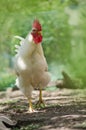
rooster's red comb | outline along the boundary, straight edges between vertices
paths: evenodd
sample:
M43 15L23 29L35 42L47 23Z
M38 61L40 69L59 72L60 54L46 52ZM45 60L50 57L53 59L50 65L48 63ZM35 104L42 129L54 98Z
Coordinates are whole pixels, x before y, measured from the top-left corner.
M37 29L38 31L42 31L42 27L39 21L40 20L35 19L33 23L32 27Z

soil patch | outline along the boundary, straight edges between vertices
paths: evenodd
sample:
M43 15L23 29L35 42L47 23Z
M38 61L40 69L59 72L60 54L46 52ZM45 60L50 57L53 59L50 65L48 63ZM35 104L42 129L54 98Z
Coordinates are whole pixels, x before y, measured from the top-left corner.
M8 90L5 92L1 92L0 95L0 114L6 115L7 116L14 121L17 121L17 126L14 128L11 129L16 130L81 130L85 129L86 130L86 90L74 90L64 89L60 90L58 89L54 91L43 91L43 98L46 103L46 107L44 108L38 109L37 108L38 112L30 113L28 113L28 102L27 100L22 94L19 90L14 91ZM33 94L33 104L35 104L37 102L38 98L38 91L34 91Z

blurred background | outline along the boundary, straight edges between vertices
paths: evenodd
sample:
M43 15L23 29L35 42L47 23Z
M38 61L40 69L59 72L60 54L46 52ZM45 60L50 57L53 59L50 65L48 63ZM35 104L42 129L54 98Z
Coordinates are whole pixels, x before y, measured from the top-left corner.
M79 85L77 85L77 88L85 88L86 86L86 71L85 73L86 67L86 1L84 0L42 0L44 1L38 0L0 0L0 90L4 90L8 87L13 87L15 83L15 78L16 78L13 67L13 61L15 54L14 48L15 44L19 44L19 40L14 38L15 34L21 36L25 38L28 33L31 29L32 23L35 17L39 19L43 27L43 43L42 43L45 55L46 56L49 67L49 72L50 70L52 76L52 80L62 79L62 71L64 71L69 75L75 80L77 80Z

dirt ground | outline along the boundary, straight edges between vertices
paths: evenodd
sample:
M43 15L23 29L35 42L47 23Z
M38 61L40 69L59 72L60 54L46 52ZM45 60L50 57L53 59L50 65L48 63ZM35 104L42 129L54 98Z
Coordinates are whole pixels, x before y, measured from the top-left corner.
M86 130L86 90L77 90L61 89L57 89L53 91L48 91L50 90L44 91L43 92L43 98L46 104L46 107L44 108L38 109L37 108L38 112L30 113L28 113L28 101L22 94L19 90L13 91L12 93L11 89L9 89L5 92L0 92L0 114L6 115L11 119L14 121L17 121L17 125L14 129L13 127L12 130L84 130L82 129ZM33 104L35 104L37 102L38 98L38 91L34 91L33 94Z

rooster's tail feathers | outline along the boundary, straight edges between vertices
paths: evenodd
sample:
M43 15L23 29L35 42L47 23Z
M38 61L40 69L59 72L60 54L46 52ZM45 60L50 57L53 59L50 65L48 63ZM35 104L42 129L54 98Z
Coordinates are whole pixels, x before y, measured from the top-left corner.
M23 37L19 36L14 36L14 38L16 38L20 40L20 45L15 45L15 51L17 54L19 50L21 45L24 41L25 39Z
M16 38L22 41L23 39L24 41L24 38L20 36L14 36L14 38Z

